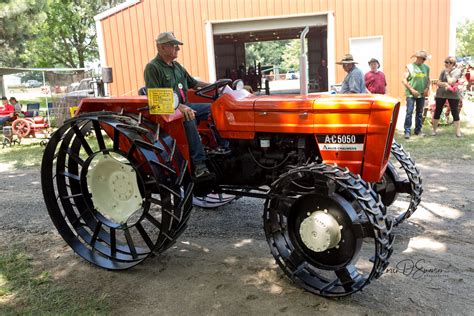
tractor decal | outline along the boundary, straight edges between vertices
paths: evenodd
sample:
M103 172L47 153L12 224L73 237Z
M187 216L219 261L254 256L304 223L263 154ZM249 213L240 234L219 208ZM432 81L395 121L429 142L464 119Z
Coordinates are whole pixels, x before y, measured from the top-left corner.
M326 134L324 135L318 135L316 136L319 148L322 151L364 151L364 135L360 134Z

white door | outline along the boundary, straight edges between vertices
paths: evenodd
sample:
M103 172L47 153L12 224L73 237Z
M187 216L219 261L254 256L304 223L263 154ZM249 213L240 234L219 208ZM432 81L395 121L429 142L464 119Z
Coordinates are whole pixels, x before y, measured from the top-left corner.
M370 69L368 62L371 58L376 58L379 62L381 66L379 70L383 71L383 40L382 36L377 36L374 37L350 38L350 52L353 56L355 61L356 61L360 64L356 65L365 73L369 71Z

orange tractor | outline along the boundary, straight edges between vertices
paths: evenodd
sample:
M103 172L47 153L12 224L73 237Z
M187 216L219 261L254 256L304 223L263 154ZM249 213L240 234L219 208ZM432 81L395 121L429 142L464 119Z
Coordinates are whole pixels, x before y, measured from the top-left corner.
M378 95L328 95L324 94L257 96L238 88L230 88L231 80L220 80L196 92L189 92L190 102L212 102L210 118L199 125L208 158L207 165L215 176L196 180L190 174L191 167L182 114L178 111L171 115L151 115L146 97L92 98L82 100L76 117L67 121L52 136L44 152L41 174L44 198L51 218L61 235L74 251L86 260L103 268L117 270L131 268L144 260L152 253L161 253L171 246L185 229L194 203L203 206L219 206L232 201L234 196L246 196L264 199L263 228L272 253L281 269L301 287L321 296L344 296L358 291L382 274L388 265L394 239L392 228L410 216L419 204L422 190L420 173L409 156L393 139L400 104L396 99ZM409 200L409 207L397 214L387 209L400 195ZM227 151L219 150L216 137L226 139Z

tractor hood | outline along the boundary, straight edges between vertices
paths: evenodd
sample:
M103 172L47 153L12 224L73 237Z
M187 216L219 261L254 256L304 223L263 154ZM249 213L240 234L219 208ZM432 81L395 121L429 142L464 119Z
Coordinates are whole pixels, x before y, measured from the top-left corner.
M308 95L285 95L265 96L259 97L254 100L254 119L256 132L282 132L312 134L320 132L325 133L331 131L333 132L343 124L346 126L345 132L361 134L365 134L372 106L375 99L372 95L351 95L312 94Z
M282 111L280 112L305 111L312 112L328 108L333 110L336 108L341 111L348 110L353 111L354 109L361 110L370 110L372 104L375 99L373 95L360 95L344 95L322 94L310 94L306 95L281 95L261 96L256 98L254 104L254 110L257 111Z

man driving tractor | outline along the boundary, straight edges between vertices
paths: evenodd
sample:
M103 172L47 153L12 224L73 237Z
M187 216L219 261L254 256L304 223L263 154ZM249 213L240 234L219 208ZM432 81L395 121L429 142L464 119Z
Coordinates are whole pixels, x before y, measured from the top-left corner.
M179 104L177 108L184 114L184 126L189 145L190 156L194 166L194 177L199 178L208 176L211 174L205 164L205 153L197 128L196 120L204 120L208 118L210 111L210 104L189 104L187 101L187 92L189 88L200 88L209 84L207 83L198 81L188 74L185 68L175 61L178 56L179 46L184 44L177 39L172 32L164 32L159 34L156 40L156 45L158 52L157 56L146 65L144 72L144 76L146 88L172 88L179 98Z

